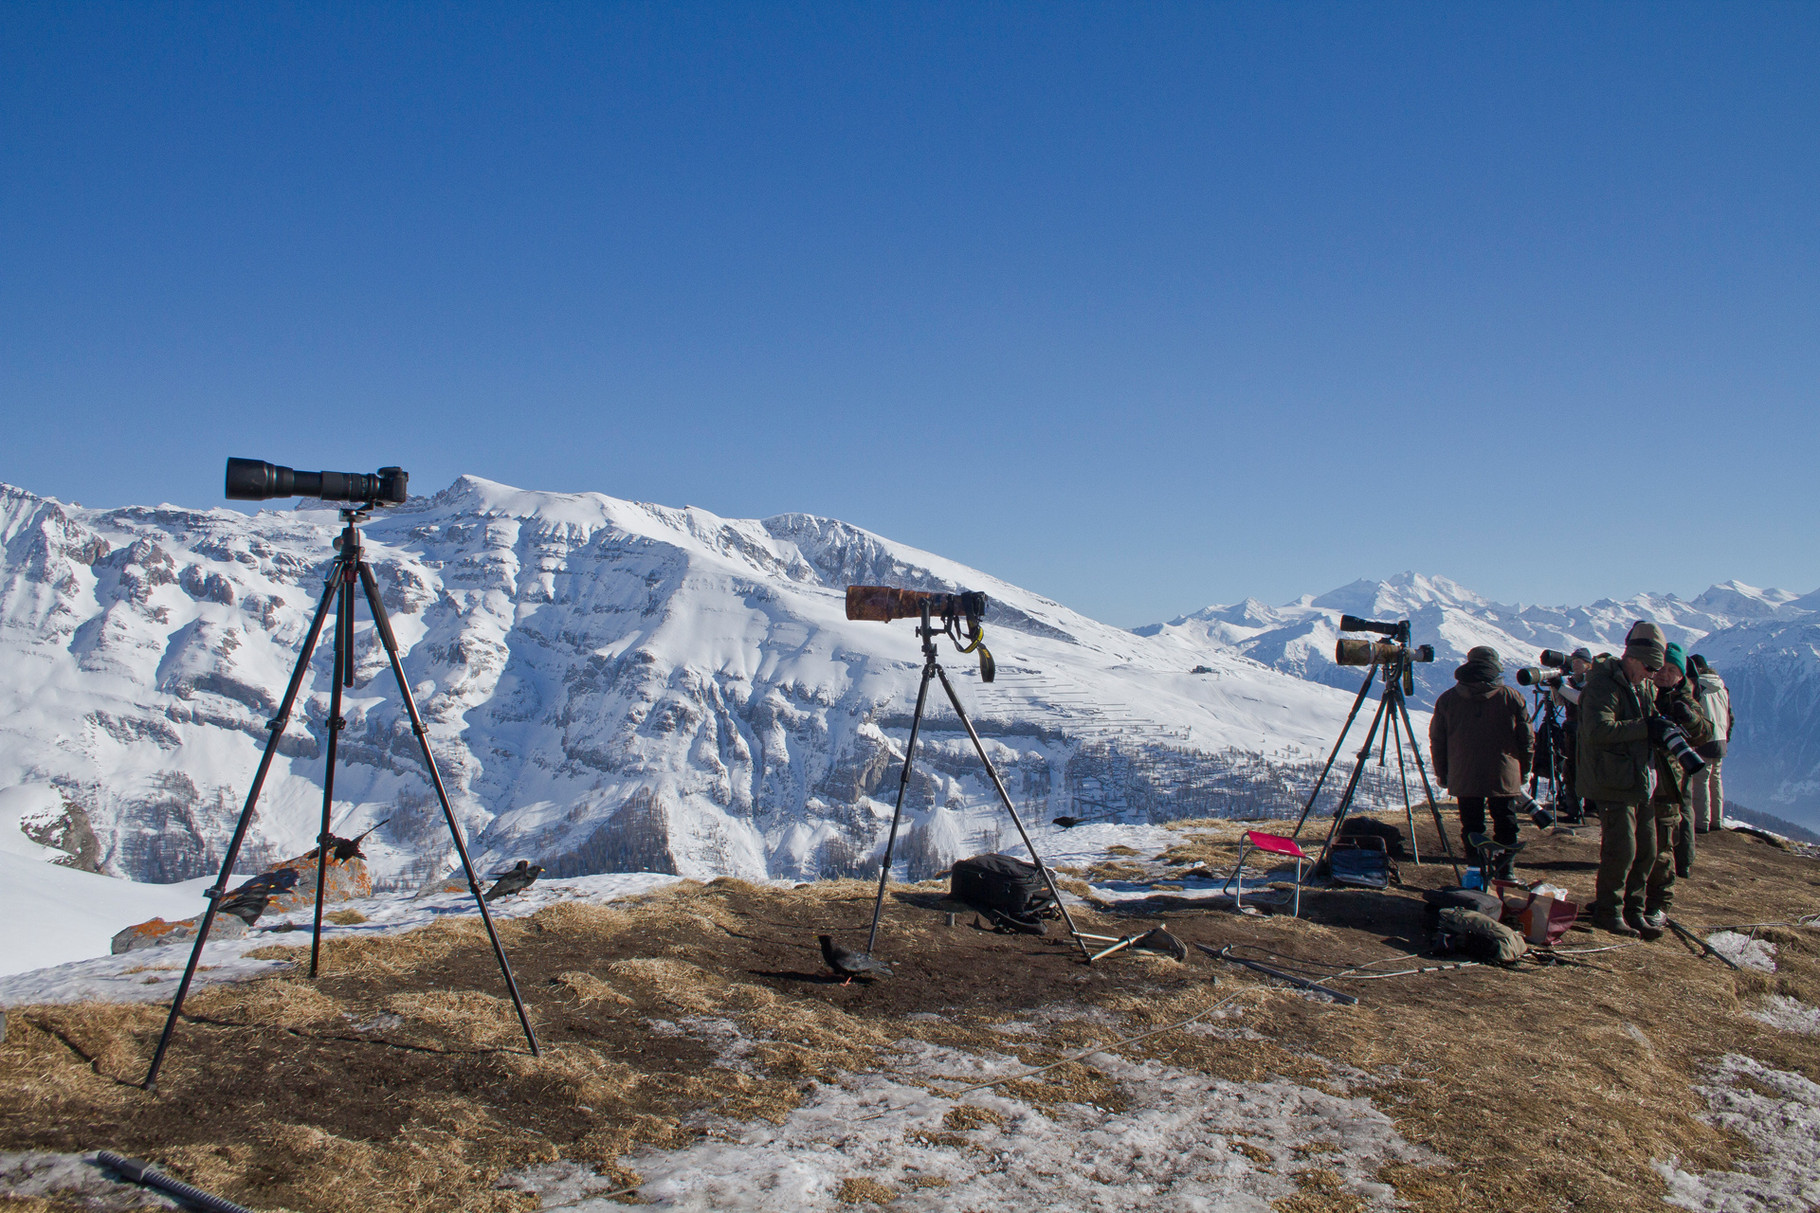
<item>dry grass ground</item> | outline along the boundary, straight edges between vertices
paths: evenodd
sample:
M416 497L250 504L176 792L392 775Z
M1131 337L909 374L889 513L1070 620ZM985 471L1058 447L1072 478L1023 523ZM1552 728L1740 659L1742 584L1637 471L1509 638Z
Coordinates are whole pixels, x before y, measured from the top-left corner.
M313 983L294 975L211 989L192 999L154 1096L138 1088L164 1014L161 1007L92 1004L13 1008L0 1058L0 1150L116 1150L154 1159L179 1176L261 1210L510 1210L535 1208L533 1197L493 1187L501 1175L543 1160L587 1160L611 1176L630 1152L691 1142L709 1117L782 1119L812 1081L882 1067L893 1043L912 1038L963 1048L1008 1047L990 1025L1040 1013L1046 1027L1013 1043L1032 1066L1189 1015L1234 990L1258 1010L1245 1018L1264 1039L1171 1030L1123 1049L1227 1079L1291 1078L1320 1088L1343 1066L1408 1139L1433 1146L1448 1165L1390 1167L1382 1177L1416 1210L1658 1209L1662 1187L1649 1162L1674 1156L1689 1170L1730 1167L1742 1145L1696 1120L1700 1067L1731 1050L1820 1081L1820 1038L1778 1032L1747 1014L1771 991L1820 1004L1820 931L1768 928L1758 933L1779 946L1778 974L1736 973L1673 939L1587 955L1575 967L1471 968L1350 984L1363 1002L1349 1009L1283 992L1196 952L1185 965L1143 955L1085 966L1062 939L1002 936L954 925L936 886L895 889L880 952L897 966L894 979L842 986L823 975L815 934L862 946L871 897L860 881L776 889L719 879L601 908L562 904L501 927L546 1052L529 1056L478 922L456 920L407 935L328 942L324 975ZM1163 923L1183 939L1349 964L1421 949L1427 934L1414 891L1307 893L1302 919L1241 917L1168 895L1084 916L1110 934ZM1708 836L1693 879L1680 884L1676 916L1697 925L1785 920L1820 909L1820 865L1743 835ZM1088 1057L1005 1089L1035 1103L1085 1099L1115 1107L1122 1092ZM1589 895L1597 849L1596 832L1531 842L1527 872ZM1228 822L1185 830L1163 869L1229 865L1238 830ZM1352 1209L1357 1203L1311 1153L1283 1213ZM1446 867L1403 865L1410 886L1450 883ZM738 1026L737 1057L716 1046L712 1023ZM1612 936L1572 933L1563 948L1615 943ZM882 1195L857 1183L844 1198L866 1205Z

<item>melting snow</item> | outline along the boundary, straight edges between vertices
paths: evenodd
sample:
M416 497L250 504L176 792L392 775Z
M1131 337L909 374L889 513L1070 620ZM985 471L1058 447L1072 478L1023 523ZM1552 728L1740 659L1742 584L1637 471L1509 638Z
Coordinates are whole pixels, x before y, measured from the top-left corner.
M1329 1170L1370 1209L1396 1208L1395 1191L1374 1178L1387 1162L1438 1163L1440 1156L1406 1141L1369 1099L1338 1097L1291 1082L1232 1083L1153 1062L1096 1053L1090 1063L1119 1083L1126 1106L1117 1111L1082 1103L1039 1108L996 1090L969 1091L960 1100L913 1083L918 1077L951 1088L1021 1073L1025 1067L1014 1057L905 1042L892 1075L852 1075L836 1085L819 1085L783 1123L712 1123L704 1140L684 1149L628 1158L625 1163L645 1178L637 1193L645 1203L678 1210L743 1209L783 1213L836 1208L842 1200L894 1198L893 1209L1152 1209L1268 1212L1273 1202L1297 1192L1297 1171ZM542 1204L598 1213L621 1207L606 1199L599 1179L558 1166L516 1176L517 1184L540 1193Z
M1812 1207L1820 1201L1820 1086L1799 1074L1773 1069L1743 1055L1727 1054L1712 1073L1711 1084L1696 1088L1708 1099L1710 1110L1702 1119L1719 1128L1740 1133L1756 1148L1757 1156L1741 1163L1738 1170L1694 1175L1680 1169L1673 1160L1654 1165L1670 1188L1668 1203L1705 1213L1772 1213Z
M1820 1034L1820 1009L1806 1004L1797 999L1782 995L1769 995L1762 1007L1750 1013L1753 1017L1780 1030L1803 1034Z
M1716 950L1743 967L1769 973L1777 971L1774 957L1776 949L1774 944L1752 938L1734 931L1721 931L1707 937L1707 942Z

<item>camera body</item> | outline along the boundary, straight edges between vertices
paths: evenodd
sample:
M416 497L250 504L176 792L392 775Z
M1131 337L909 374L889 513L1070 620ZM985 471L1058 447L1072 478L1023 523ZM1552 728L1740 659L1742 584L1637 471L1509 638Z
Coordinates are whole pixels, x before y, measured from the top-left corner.
M256 501L295 496L312 497L326 501L355 502L371 507L403 504L408 498L408 473L398 467L381 467L376 473L304 472L258 460L228 458L226 470L225 494L228 499Z

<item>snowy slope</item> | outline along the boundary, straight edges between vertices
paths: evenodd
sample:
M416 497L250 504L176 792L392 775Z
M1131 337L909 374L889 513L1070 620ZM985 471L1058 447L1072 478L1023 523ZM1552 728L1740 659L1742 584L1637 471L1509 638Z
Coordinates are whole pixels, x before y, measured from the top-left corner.
M1187 662L1181 644L1103 625L990 576L828 519L793 514L752 522L586 494L537 494L465 476L445 491L374 517L366 539L450 793L485 865L531 854L562 876L614 870L800 876L865 870L883 839L921 663L910 625L847 622L843 587L855 582L985 590L994 600L987 631L1001 675L985 687L971 658L948 653L946 662L1019 803L1037 820L1066 811L1147 820L1222 812L1288 813L1342 718L1348 697L1228 651ZM205 874L218 860L320 589L339 523L331 510L83 509L0 487L0 786L52 787L91 827L110 872L166 882ZM336 789L335 825L344 834L386 820L366 848L382 881L413 885L448 866L447 834L422 776L391 677L363 611ZM939 704L927 731L928 759L911 789L911 870L1009 835L951 713ZM311 848L319 812L329 653L323 644L268 785L244 867Z
M1411 619L1414 642L1435 645L1435 663L1418 667L1415 702L1430 706L1470 647L1490 644L1505 658L1507 681L1543 649L1617 651L1634 620L1651 619L1690 651L1700 651L1728 682L1739 726L1725 768L1728 798L1820 826L1820 634L1820 592L1801 597L1784 590L1760 589L1734 581L1716 585L1691 600L1651 593L1574 608L1491 602L1445 577L1405 573L1381 582L1361 580L1326 594L1272 607L1251 598L1236 605L1215 605L1171 621L1136 629L1142 636L1179 645L1186 661L1212 652L1244 655L1309 680L1341 688L1357 688L1363 671L1335 666L1332 658L1342 612L1380 620Z

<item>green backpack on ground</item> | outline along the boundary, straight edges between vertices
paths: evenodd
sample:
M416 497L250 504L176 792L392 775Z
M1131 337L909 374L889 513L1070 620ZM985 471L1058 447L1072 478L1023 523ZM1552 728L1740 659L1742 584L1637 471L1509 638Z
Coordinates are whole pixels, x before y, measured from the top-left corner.
M1529 944L1516 932L1481 912L1449 906L1438 913L1437 942L1441 950L1457 952L1478 960L1503 964L1515 964L1526 954Z

